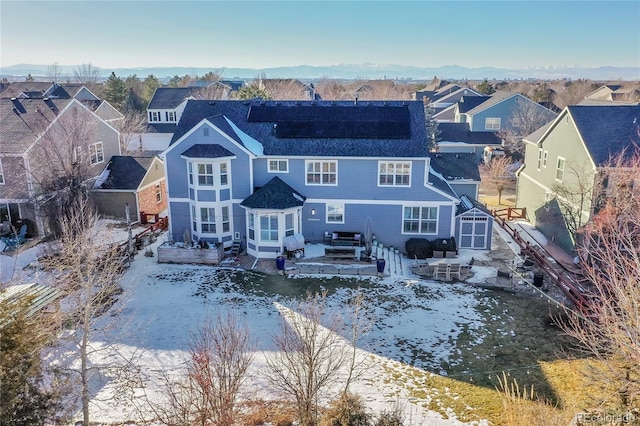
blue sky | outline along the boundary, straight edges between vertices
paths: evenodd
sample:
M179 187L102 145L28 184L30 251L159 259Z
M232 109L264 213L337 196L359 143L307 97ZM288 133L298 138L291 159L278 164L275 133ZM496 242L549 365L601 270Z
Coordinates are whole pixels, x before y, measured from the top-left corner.
M454 64L469 67L489 66L515 68L543 66L615 66L640 67L640 1L383 1L289 1L285 2L213 1L83 1L61 2L10 1L2 0L0 4L0 62L4 66L22 63L73 65L88 63L104 68L168 66L269 68L278 66L352 64L368 63L410 65L428 67Z

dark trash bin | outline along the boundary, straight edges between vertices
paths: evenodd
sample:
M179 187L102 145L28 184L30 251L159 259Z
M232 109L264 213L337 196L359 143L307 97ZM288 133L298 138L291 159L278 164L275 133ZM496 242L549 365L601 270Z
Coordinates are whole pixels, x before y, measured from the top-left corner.
M278 256L276 259L276 266L278 271L284 271L285 269L285 256Z
M384 273L385 266L386 262L385 259L377 259L376 263L377 271L380 274Z
M431 243L433 247L433 250L439 251L443 251L443 257L446 257L446 252L452 252L456 254L458 253L455 238L451 237L449 238L443 238L437 239Z
M544 275L541 273L534 273L533 278L533 283L535 287L540 288L543 286Z

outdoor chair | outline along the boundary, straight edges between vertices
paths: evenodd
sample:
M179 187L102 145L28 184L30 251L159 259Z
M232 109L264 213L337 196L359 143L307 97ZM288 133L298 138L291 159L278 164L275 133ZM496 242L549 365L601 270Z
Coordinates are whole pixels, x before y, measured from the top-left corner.
M440 276L445 279L449 279L448 274L448 267L447 263L438 263L436 266L434 278L438 280Z
M448 275L447 279L453 279L455 276L459 281L461 278L461 265L457 263L453 263L449 265L449 268Z
M14 249L18 246L26 242L26 234L27 228L26 224L23 224L20 229L17 235L15 235L12 237L6 237L2 239L5 245L4 250L10 250Z

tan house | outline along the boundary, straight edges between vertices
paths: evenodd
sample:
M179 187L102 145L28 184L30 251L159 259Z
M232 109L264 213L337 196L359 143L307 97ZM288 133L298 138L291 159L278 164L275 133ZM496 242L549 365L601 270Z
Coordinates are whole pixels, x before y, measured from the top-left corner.
M103 215L118 218L125 218L125 205L129 206L132 221L139 221L143 223L155 216L164 212L167 207L166 184L163 160L158 157L113 156L92 189L92 199L98 211Z

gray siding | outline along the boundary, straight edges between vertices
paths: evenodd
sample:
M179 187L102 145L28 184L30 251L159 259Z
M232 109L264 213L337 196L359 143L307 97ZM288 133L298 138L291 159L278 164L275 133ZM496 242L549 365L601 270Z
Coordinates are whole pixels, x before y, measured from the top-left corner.
M132 220L139 220L139 208L134 191L128 192L116 192L94 191L91 194L91 198L96 208L101 215L121 219L125 219L125 204L128 203Z

